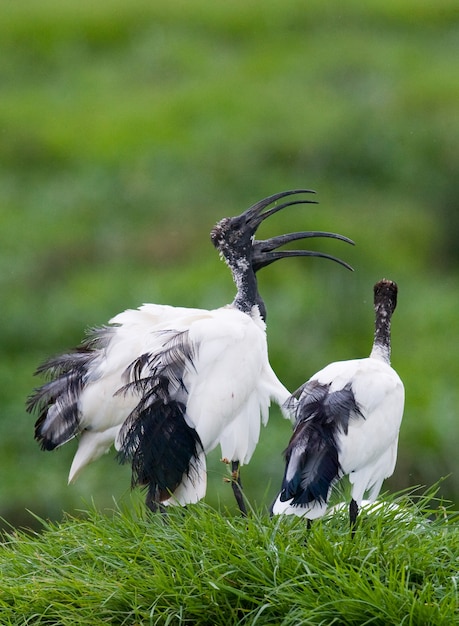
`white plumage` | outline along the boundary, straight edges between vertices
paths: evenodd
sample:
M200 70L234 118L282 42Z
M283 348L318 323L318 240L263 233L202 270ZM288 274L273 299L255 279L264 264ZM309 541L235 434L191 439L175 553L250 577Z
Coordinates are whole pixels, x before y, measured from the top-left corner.
M110 320L110 325L93 333L76 351L50 360L38 370L50 376L51 381L35 391L29 401L29 410L38 409L40 414L36 424L36 437L44 449L51 450L79 435L79 445L70 470L69 482L75 480L85 466L98 458L115 443L120 459L132 463L133 483L148 486L147 502L153 510L160 504L185 504L199 501L206 493L206 475L205 455L218 445L237 470L239 463L248 463L258 442L261 422L266 425L270 401L283 405L289 394L269 365L264 319L264 304L258 292L255 271L286 256L324 256L345 264L329 255L301 250L276 251L278 247L290 241L315 236L328 236L350 241L332 233L301 232L261 241L252 240L256 229L267 216L288 206L307 202L297 200L276 206L263 213L265 207L282 197L307 190L283 192L262 200L238 217L222 219L212 231L212 240L231 270L237 289L233 304L212 311L162 305L146 304L136 310L127 310Z
M368 499L371 503L377 498L384 479L392 475L396 463L398 439L404 406L404 386L398 375L390 365L390 323L397 299L397 285L391 281L383 280L375 285L375 338L370 357L366 358L332 363L313 375L287 403L295 410L296 424L286 452L286 467L281 491L272 508L273 514L293 514L313 519L323 516L326 512L333 485L342 477L348 475L351 485L350 519L353 526L365 493L369 492Z
M289 395L288 391L277 378L269 364L264 323L256 306L248 316L232 306L177 320L173 331L154 330L153 339L172 341L179 357L181 371L177 379L170 375L168 397L175 402L182 402L187 407L184 416L187 424L195 430L199 438L199 448L204 452L192 468L192 475L178 495L175 489L172 498L162 499L163 504L175 503L184 504L198 501L205 493L206 470L205 455L220 444L222 457L245 464L249 462L258 441L260 432L260 421L266 425L271 400L282 406ZM130 425L129 421L123 428L116 442L117 449L125 449ZM136 376L139 381L147 380L151 372L156 366L149 360ZM176 338L184 331L184 343L177 343ZM135 429L140 416L136 414L132 421ZM154 344L150 352L155 360L157 352ZM181 358L186 353L190 354L190 358Z
M118 393L126 385L125 374L128 367L144 353L160 350L164 341L163 330L173 328L183 329L190 316L197 318L209 312L204 310L153 304L145 304L135 310L127 310L117 315L108 322L111 326L96 334L96 345L91 345L95 355L85 384L78 399L80 438L78 448L72 463L68 479L69 483L74 482L84 467L106 453L115 442L122 424L139 403L139 394L134 392ZM48 424L44 421L43 430L48 430Z
M79 445L70 470L69 481L74 481L84 466L101 456L115 442L116 449L122 449L121 425L139 404L139 391L136 384L120 393L126 382L125 377L126 369L139 358L139 354L157 355L172 340L186 333L186 350L193 354L193 359L184 359L180 383L168 391L171 398L186 402L185 421L198 433L203 451L207 453L220 444L223 457L232 460L240 459L241 464L248 463L259 439L261 421L266 425L270 401L282 405L290 394L276 377L269 364L264 323L256 307L250 316L232 307L217 309L213 311L173 308L148 304L135 311L127 311L113 318L112 323L120 324L101 358L101 366L95 369L80 397L81 430ZM195 503L205 495L206 471L205 455L201 453L192 476L173 497L173 501L179 504ZM147 380L150 375L151 359L136 375L139 380ZM167 498L162 504L171 503Z

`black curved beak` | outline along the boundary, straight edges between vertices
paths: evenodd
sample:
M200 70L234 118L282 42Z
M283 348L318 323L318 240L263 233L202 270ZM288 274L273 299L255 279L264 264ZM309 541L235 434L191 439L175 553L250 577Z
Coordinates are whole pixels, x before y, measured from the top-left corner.
M278 248L294 241L318 237L338 239L354 246L353 240L339 234L321 231L302 231L278 236L265 240L254 240L252 246L252 267L255 272L264 267L278 260L283 258L305 256L326 258L333 261L352 271L354 270L349 264L335 256L316 251L302 250L278 250Z

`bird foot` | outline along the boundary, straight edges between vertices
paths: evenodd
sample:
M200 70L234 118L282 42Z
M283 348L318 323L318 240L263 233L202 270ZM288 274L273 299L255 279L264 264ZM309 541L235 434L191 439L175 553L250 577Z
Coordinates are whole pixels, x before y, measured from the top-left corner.
M167 507L151 498L147 496L146 501L146 505L149 510L153 513L159 513L162 515L167 516Z
M231 461L227 458L225 457L221 459L222 460L220 461L226 465L230 465L231 463L231 478L226 477L225 476L223 480L228 483L231 482L235 482L240 484L240 476L239 465L237 462Z
M220 460L227 465L231 465L231 472L230 477L224 477L223 481L231 484L234 495L239 508L243 517L247 516L247 511L243 497L241 479L240 480L239 461L231 461L225 457Z
M233 482L234 478L232 473L231 476L231 478L227 477L228 476L223 477L223 482L228 483L229 483ZM230 465L231 461L228 458L224 457L219 460L226 465Z

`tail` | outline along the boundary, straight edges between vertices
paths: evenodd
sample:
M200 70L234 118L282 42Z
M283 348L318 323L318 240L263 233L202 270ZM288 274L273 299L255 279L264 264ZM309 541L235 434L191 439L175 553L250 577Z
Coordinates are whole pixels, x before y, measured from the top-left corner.
M331 487L340 476L340 469L337 448L326 429L320 428L310 422L301 422L295 429L293 436L285 452L286 464L281 491L279 498L281 502L291 501L290 504L304 507L313 503L321 505L327 504Z
M27 401L27 411L31 413L37 410L38 418L35 424L35 437L43 450L52 450L68 441L78 434L79 430L80 415L78 407L78 400L84 387L96 353L90 350L85 350L83 347L77 351L51 359L38 368L36 374L44 374L53 379L33 391Z
M29 413L38 411L38 418L35 424L35 437L43 450L52 450L62 445L77 435L80 431L80 414L78 406L80 396L88 380L95 368L95 361L103 352L113 336L114 329L107 327L91 330L86 340L73 351L50 359L37 369L36 374L43 374L51 380L35 390L28 399L26 406Z

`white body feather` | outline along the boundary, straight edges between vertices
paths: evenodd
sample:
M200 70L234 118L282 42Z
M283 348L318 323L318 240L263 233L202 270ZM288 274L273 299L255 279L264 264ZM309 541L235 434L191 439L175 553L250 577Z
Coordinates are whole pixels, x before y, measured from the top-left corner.
M147 304L136 310L125 311L110 321L118 326L104 351L97 357L79 401L82 433L69 475L69 482L74 481L85 466L107 452L113 443L118 447L117 436L124 421L138 403L139 397L133 392L117 393L127 382L122 378L129 365L141 355L160 352L164 342L164 331L188 331L190 347L195 356L186 369L183 380L187 392L185 399L183 389L176 391L177 399L185 402L187 422L198 432L205 454L220 444L223 458L248 463L258 442L261 423L266 424L271 399L281 406L290 394L277 378L269 364L265 326L256 308L248 315L231 306L211 311ZM196 502L204 496L206 487L205 456L200 455L199 475L186 476L172 498L163 504Z
M400 378L393 368L384 361L374 358L368 358L332 363L312 377L322 384L331 383L330 392L342 389L349 382L357 404L363 416L355 415L349 422L348 434L341 433L338 437L340 450L339 459L344 474L348 474L353 485L352 496L359 505L362 500L364 492L376 486L377 492L371 500L377 497L383 480L392 474L395 467L398 436L403 414L404 400L404 387Z
M360 507L365 493L369 490L368 501L373 502L378 496L384 479L392 475L396 462L399 431L402 419L404 406L404 386L399 376L391 366L374 352L372 357L331 363L315 374L310 380L326 385L330 384L329 392L341 391L349 383L361 415L351 413L347 434L341 431L337 436L339 459L342 475L348 475L352 486L351 495ZM282 502L278 496L273 506L273 514L292 514L313 519L323 516L327 509L327 504L315 502L308 506L291 505L291 500Z

